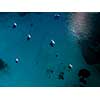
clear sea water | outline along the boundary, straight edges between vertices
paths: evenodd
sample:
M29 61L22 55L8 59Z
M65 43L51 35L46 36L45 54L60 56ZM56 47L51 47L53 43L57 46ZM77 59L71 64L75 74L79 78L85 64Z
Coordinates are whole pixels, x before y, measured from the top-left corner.
M99 86L100 83L99 72L92 66L87 65L82 55L82 53L76 37L72 34L74 34L69 28L69 21L70 13L62 13L58 12L61 16L57 19L55 19L53 15L57 13L31 13L24 15L26 16L21 16L17 13L12 12L14 13L0 13L0 58L4 60L8 65L8 67L7 71L2 72L1 70L0 75L0 86L27 86L25 87L34 86L50 86L48 87L55 86L53 87L62 86L80 86L80 84L78 74L79 70L83 68L87 68L91 72L91 76L88 79L88 84L85 86ZM71 73L64 69L65 65L67 69L67 67L70 62L73 66ZM58 79L58 75L62 70L64 73L64 80L60 80ZM50 75L50 79L48 76L47 70L48 68L53 69L54 73ZM55 46L53 49L49 44L51 39L55 40ZM32 38L28 41L27 40L27 34L31 34ZM14 22L18 23L16 28L12 28L12 26ZM14 62L17 56L19 59L19 63ZM55 57L57 53L58 57Z

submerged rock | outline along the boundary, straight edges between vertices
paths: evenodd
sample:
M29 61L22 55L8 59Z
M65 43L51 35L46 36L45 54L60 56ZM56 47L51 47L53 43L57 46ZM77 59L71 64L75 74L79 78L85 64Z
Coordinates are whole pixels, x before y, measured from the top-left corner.
M68 65L68 69L70 69L71 70L73 66L74 65L70 64Z
M31 34L28 34L27 36L27 40L30 40L32 38Z
M92 66L95 67L98 72L100 72L100 64L96 64Z
M64 80L64 72L60 72L58 76L59 81L60 80Z
M17 63L19 63L19 58L16 58L15 61Z
M17 27L17 23L13 23L13 28L16 28Z
M81 69L78 74L78 76L84 78L88 78L91 74L89 73L91 72L86 69Z
M80 82L84 84L87 84L87 81L82 77L81 79L80 77Z
M87 39L83 41L82 39L80 46L81 46L82 53L84 58L87 63L87 64L92 65L96 64L100 64L100 13L91 13L90 15L89 13L89 18L90 22L89 27L91 27L91 29L88 34L90 36L88 37L87 38Z
M55 41L53 40L50 41L50 46L53 47L55 46Z
M1 59L0 60L0 71L5 70L6 69L8 65Z
M55 13L57 14L54 15L54 19L57 20L60 18L60 14Z
M87 64L91 65L98 64L100 63L100 46L95 43L94 44L92 40L92 42L88 40L83 40L85 41L80 41L80 43L82 54Z
M78 74L80 83L81 83L85 85L87 84L87 82L86 78L88 78L91 74L89 73L91 72L86 69L81 69Z

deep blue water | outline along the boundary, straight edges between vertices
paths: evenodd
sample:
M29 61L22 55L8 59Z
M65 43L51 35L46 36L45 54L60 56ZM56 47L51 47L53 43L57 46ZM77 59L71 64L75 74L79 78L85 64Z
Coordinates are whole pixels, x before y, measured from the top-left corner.
M83 68L87 68L91 72L91 76L88 79L88 84L85 86L99 86L100 82L99 77L99 72L92 66L87 65L82 55L79 44L78 45L77 38L72 34L74 34L69 28L69 21L70 13L59 13L61 16L58 18L54 18L54 14L57 14L55 13L29 13L24 16L25 15L19 15L19 13L1 13L0 16L0 58L4 60L8 65L8 67L7 71L1 71L0 74L0 86L80 86L80 84L78 74L79 70ZM58 75L61 71L64 72L64 80L60 80L58 79ZM51 39L55 40L55 46L53 49L49 44ZM73 66L72 70L71 72L67 71L68 67L67 67L70 62ZM47 72L48 67L49 68L55 72L52 74ZM32 38L28 41L27 40L27 34L31 34ZM12 28L12 26L14 22L18 23L16 28ZM17 63L16 64L15 60L17 56L19 58L19 62ZM66 65L66 70L64 69L65 67ZM55 56L58 55L57 57Z

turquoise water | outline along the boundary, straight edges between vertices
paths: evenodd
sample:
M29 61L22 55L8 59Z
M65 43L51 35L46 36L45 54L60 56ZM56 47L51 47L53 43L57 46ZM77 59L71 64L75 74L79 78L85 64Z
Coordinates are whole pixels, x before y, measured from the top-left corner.
M86 68L90 70L91 74L91 75L88 79L88 84L85 86L99 86L100 82L99 77L99 72L92 66L87 65L82 55L81 50L76 37L72 34L74 34L69 28L69 21L70 13L60 13L61 15L58 19L54 19L54 14L56 13L29 13L24 16L20 16L19 13L1 13L0 16L0 56L8 65L8 67L7 71L1 71L0 76L0 86L80 86L79 78L78 75L78 71L82 68ZM58 79L58 75L62 70L64 73L64 80L60 80ZM55 40L55 46L53 49L49 44L51 39ZM67 67L70 62L73 66L72 70L71 72L67 71ZM50 75L47 71L48 68L53 69L54 73ZM27 34L31 34L32 37L28 42L26 38ZM16 28L12 28L12 26L14 22L18 23ZM19 58L19 62L17 63L16 64L15 60L17 56ZM58 54L58 57L56 57L56 54ZM64 69L65 67L66 65L66 70Z

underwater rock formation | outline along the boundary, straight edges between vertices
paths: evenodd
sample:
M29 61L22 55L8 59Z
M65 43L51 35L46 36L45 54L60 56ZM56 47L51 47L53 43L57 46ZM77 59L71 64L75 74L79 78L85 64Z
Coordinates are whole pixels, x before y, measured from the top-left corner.
M100 44L99 46L100 42L95 39L97 38L93 39L89 38L86 40L84 40L80 41L80 45L82 53L83 56L87 64L91 65L95 64L99 64L100 62ZM94 38L93 36L92 38Z
M82 52L82 54L87 64L92 65L96 64L100 64L100 13L76 13L75 15L74 13L74 18L75 16L73 23L74 30L75 32L75 36L78 37L78 41L80 42L78 42L81 48Z
M8 65L1 59L0 60L0 71L2 71L6 69Z
M84 84L87 84L87 82L84 78L80 78L80 82Z
M86 69L81 69L78 74L78 76L84 78L88 78L91 74L89 73L91 72Z
M55 20L58 20L60 18L60 14L55 14L54 17Z
M94 15L94 13L90 15L91 23L90 27L91 25L91 32L89 34L91 35L85 40L81 41L81 45L80 43L82 51L83 55L83 57L84 57L86 62L88 63L86 64L92 65L96 64L100 64L100 13L95 13Z
M53 47L55 46L55 41L53 40L50 41L50 46Z
M64 72L60 72L58 76L59 81L60 80L64 80Z
M86 77L87 79L91 74L89 73L91 72L86 69L81 69L78 74L80 83L83 83L85 86L87 83Z
M92 66L96 68L99 73L100 71L100 64L96 64Z
M16 28L17 26L17 24L15 23L13 23L13 28Z

